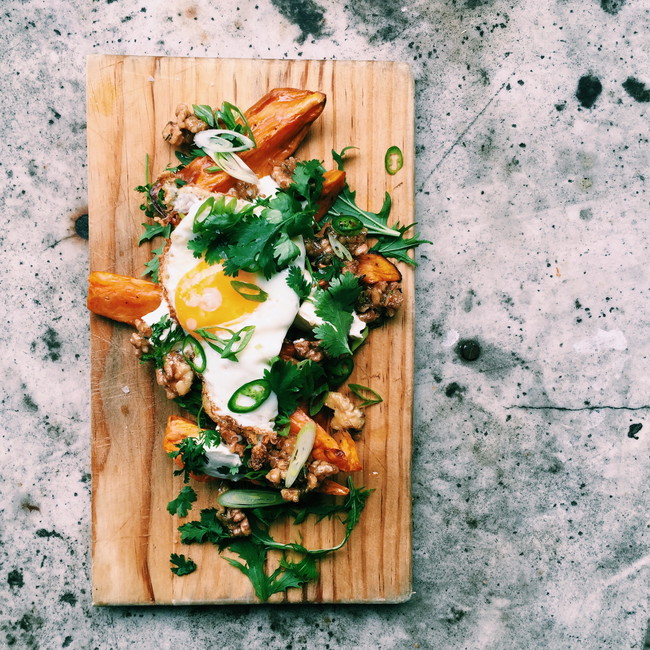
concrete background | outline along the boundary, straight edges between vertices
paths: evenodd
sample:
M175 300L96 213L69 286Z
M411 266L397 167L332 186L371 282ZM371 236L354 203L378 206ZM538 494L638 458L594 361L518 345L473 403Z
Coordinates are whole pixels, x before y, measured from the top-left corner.
M221 3L197 0L175 2L2 0L0 38L3 66L0 90L5 100L2 208L7 226L0 235L5 325L0 331L3 352L0 596L0 647L29 648L586 648L648 648L648 495L650 423L648 318L650 7L644 0L416 0L410 3L262 0ZM85 55L93 53L280 58L390 59L410 62L416 79L417 211L422 233L435 243L419 252L414 485L414 596L408 604L382 607L291 607L93 608L90 603L89 358L85 292L88 258L82 215L86 213ZM464 361L457 344L468 338L480 344L479 359Z

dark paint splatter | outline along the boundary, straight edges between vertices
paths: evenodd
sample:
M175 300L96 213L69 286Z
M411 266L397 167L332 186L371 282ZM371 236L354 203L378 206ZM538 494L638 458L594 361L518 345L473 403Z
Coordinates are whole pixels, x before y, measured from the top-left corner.
M450 383L445 389L445 395L450 398L456 395L461 395L466 389L455 382Z
M579 79L576 93L576 97L584 108L591 108L602 91L602 84L597 77L590 75L585 75Z
M33 412L37 411L38 410L38 406L34 401L32 397L28 394L24 394L23 397L23 403L27 410Z
M86 213L80 215L75 219L74 224L74 229L76 234L83 239L88 240L89 236L89 229L88 214L84 214Z
M627 435L628 438L632 438L636 440L640 439L639 438L637 434L638 434L641 429L642 429L643 425L642 423L635 423L630 425Z
M67 592L62 595L59 597L60 602L65 602L71 605L72 606L76 605L77 602L77 598L75 594L70 592Z
M562 102L562 103L555 104L555 107L558 112L559 112L563 111L566 107L566 102Z
M481 351L480 344L474 340L468 339L466 340L461 340L457 346L457 351L461 358L466 361L473 361L479 358Z
M43 336L43 340L48 350L48 352L44 358L48 358L53 361L58 361L60 357L61 342L56 331L49 326Z
M322 7L312 0L304 0L301 2L295 2L295 0L272 0L273 6L287 19L299 27L301 34L296 41L303 44L309 34L318 39L324 35L324 18L325 12Z
M593 213L591 208L584 208L586 209L581 209L579 215L582 220L587 221L591 220L593 217Z
M38 529L36 532L36 536L42 538L50 538L54 537L62 539L62 535L54 530L50 531L49 531L45 529Z
M628 77L625 82L622 83L623 87L630 96L637 101L642 103L646 103L650 102L650 89L648 89L644 83L632 77Z
M7 579L7 581L10 587L14 587L21 588L24 586L24 580L22 571L18 570L19 569L14 569L9 572Z
M602 9L607 13L611 15L615 15L619 13L627 0L601 0L600 3Z

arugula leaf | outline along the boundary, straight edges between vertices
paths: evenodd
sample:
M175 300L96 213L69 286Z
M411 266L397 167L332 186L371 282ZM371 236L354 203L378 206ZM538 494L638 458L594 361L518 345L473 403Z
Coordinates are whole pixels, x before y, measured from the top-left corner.
M197 500L197 495L195 491L191 486L185 485L181 490L178 496L173 500L168 503L167 508L168 512L172 515L177 515L180 517L186 517L188 513L192 508L192 503Z
M225 558L228 563L237 568L249 578L260 601L266 602L273 594L283 592L292 587L299 587L318 578L319 574L313 557L307 556L297 562L288 561L285 557L280 560L280 566L270 575L266 574L265 567L267 551L249 539L242 539L231 543L228 548L240 556L244 563L232 558Z
M141 225L144 227L145 231L140 237L137 242L139 246L146 241L149 241L157 236L163 236L166 240L171 235L171 224L164 225L157 222L153 224L142 223Z
M390 257L414 266L418 265L407 253L408 250L424 243L432 244L430 240L419 239L419 235L416 233L411 238L404 238L404 232L416 224L410 226L398 228L403 234L400 238L388 238L380 237L377 242L371 249L372 252L380 253L386 257Z
M391 228L387 225L388 217L390 213L392 203L390 195L386 191L382 207L378 213L366 211L358 207L355 200L356 192L351 190L347 183L330 209L329 214L331 218L339 216L353 216L359 219L363 225L367 230L368 235L383 235L395 237L399 237L400 233L398 229Z
M287 285L295 291L301 301L303 301L311 294L312 284L305 278L301 269L297 266L290 266L287 278Z
M181 534L180 541L185 544L200 543L212 543L218 546L223 547L228 540L231 539L231 534L218 519L216 509L211 508L201 510L200 517L200 521L192 521L181 525L178 529Z
M353 149L358 149L358 147L352 146L345 146L340 152L336 152L333 148L331 151L333 159L337 164L338 170L344 170L344 158L347 151Z
M173 552L170 556L170 562L176 566L171 568L172 573L178 576L184 576L193 573L197 568L196 564L190 557L186 558L185 555L178 555Z
M350 329L354 319L352 314L356 300L361 290L358 280L353 274L347 272L332 281L328 289L317 291L314 300L316 315L326 321L314 328L314 333L331 356L335 357L347 354L352 355L348 340Z

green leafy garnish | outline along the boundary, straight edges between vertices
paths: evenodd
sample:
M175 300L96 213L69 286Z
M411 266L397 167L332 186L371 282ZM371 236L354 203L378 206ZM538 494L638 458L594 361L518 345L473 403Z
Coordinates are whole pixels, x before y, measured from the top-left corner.
M172 553L170 556L170 563L176 566L171 568L171 572L178 576L184 576L193 573L197 568L196 564L190 557L186 558L185 555L179 555Z
M364 407L382 402L383 398L375 391L369 387L358 384L347 384L353 394L363 401L359 406Z
M354 149L358 149L358 147L352 146L347 146L339 152L337 152L334 150L331 151L333 159L337 163L337 167L340 171L344 170L344 161L345 155L348 150Z
M144 227L145 231L138 240L138 245L140 245L146 241L149 241L155 237L160 236L164 237L165 239L169 238L171 231L171 224L164 225L156 222L152 224L142 223L141 225Z
M165 358L172 350L179 348L184 340L186 335L183 329L172 321L169 315L165 314L160 320L151 326L152 332L149 345L149 351L140 356L141 363L150 360L154 362L156 368L161 368L164 366Z
M317 289L314 300L316 314L325 321L314 329L314 333L331 356L336 357L352 353L348 340L350 329L354 319L352 313L361 289L358 279L352 274L347 272L332 281L328 289Z
M294 290L300 299L302 302L310 295L312 288L312 284L305 278L301 269L296 266L290 266L287 278L287 285Z
M243 351L250 341L255 330L255 326L246 326L237 331L234 331L224 327L218 326L212 326L205 328L198 328L195 332L201 336L207 345L220 354L222 358L238 362L237 354ZM218 336L213 330L221 330L231 334L229 338L225 336Z
M222 548L231 538L230 533L218 519L216 510L212 508L201 510L199 521L193 521L185 523L178 528L180 535L180 541L185 544L200 543L212 543Z
M205 448L209 446L217 446L221 440L219 432L215 430L201 430L200 435L195 437L189 436L180 441L176 450L168 453L169 457L174 459L180 457L183 463L183 467L174 471L174 476L183 475L184 483L188 483L190 478L191 473L201 475L208 461L207 453Z
M178 496L167 504L167 511L172 515L177 515L180 517L186 517L188 513L192 508L192 503L198 499L195 491L191 486L185 485L181 490Z
M404 237L404 233L416 224L406 227L398 227L402 235L398 239L381 238L371 249L372 252L380 253L386 257L390 257L409 264L415 267L416 263L407 253L407 251L421 244L432 244L430 240L419 239L417 233L412 237L408 238Z
M221 128L238 132L250 138L255 145L254 134L243 113L238 107L228 102L223 102L220 109L213 109L208 105L193 105L194 114L212 128Z

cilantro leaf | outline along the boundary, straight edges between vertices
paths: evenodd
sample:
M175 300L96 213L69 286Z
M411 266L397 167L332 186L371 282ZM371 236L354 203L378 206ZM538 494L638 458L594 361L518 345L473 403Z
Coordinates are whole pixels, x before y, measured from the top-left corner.
M317 160L309 160L298 163L292 176L292 182L288 190L298 195L298 197L306 200L310 206L315 204L320 196L324 180L324 175L325 171L323 165Z
M226 542L231 538L231 534L219 520L215 508L208 508L201 511L199 521L192 521L181 525L178 529L181 535L180 540L184 544L201 543L211 543L223 547Z
M201 430L199 436L188 436L179 442L176 450L168 453L169 458L175 458L180 457L183 463L183 468L174 471L174 475L182 475L186 484L189 480L191 472L198 475L204 474L203 470L208 462L205 446L217 446L220 441L220 434L214 430Z
M184 576L193 573L197 568L196 564L190 557L186 558L185 555L178 555L173 552L170 556L170 562L176 566L171 568L172 573L178 576Z
M167 508L168 512L172 515L177 515L180 517L186 517L188 513L192 508L192 503L198 499L195 491L191 486L185 485L181 490L178 496L173 500L168 503Z
M260 601L266 602L273 594L283 592L292 587L299 587L306 583L316 580L319 574L313 557L307 556L295 563L284 558L280 559L280 566L270 575L266 575L265 568L267 550L248 539L234 541L229 546L230 550L236 553L242 559L243 563L232 558L225 558L228 563L237 568L249 578Z
M302 302L310 295L312 287L311 283L305 278L301 269L297 266L290 266L287 278L287 285L294 290L300 299Z
M326 321L314 328L314 333L331 356L335 357L347 354L352 355L348 340L350 329L354 319L352 313L357 298L361 290L358 280L352 273L347 272L332 281L328 289L317 291L314 300L316 315Z

